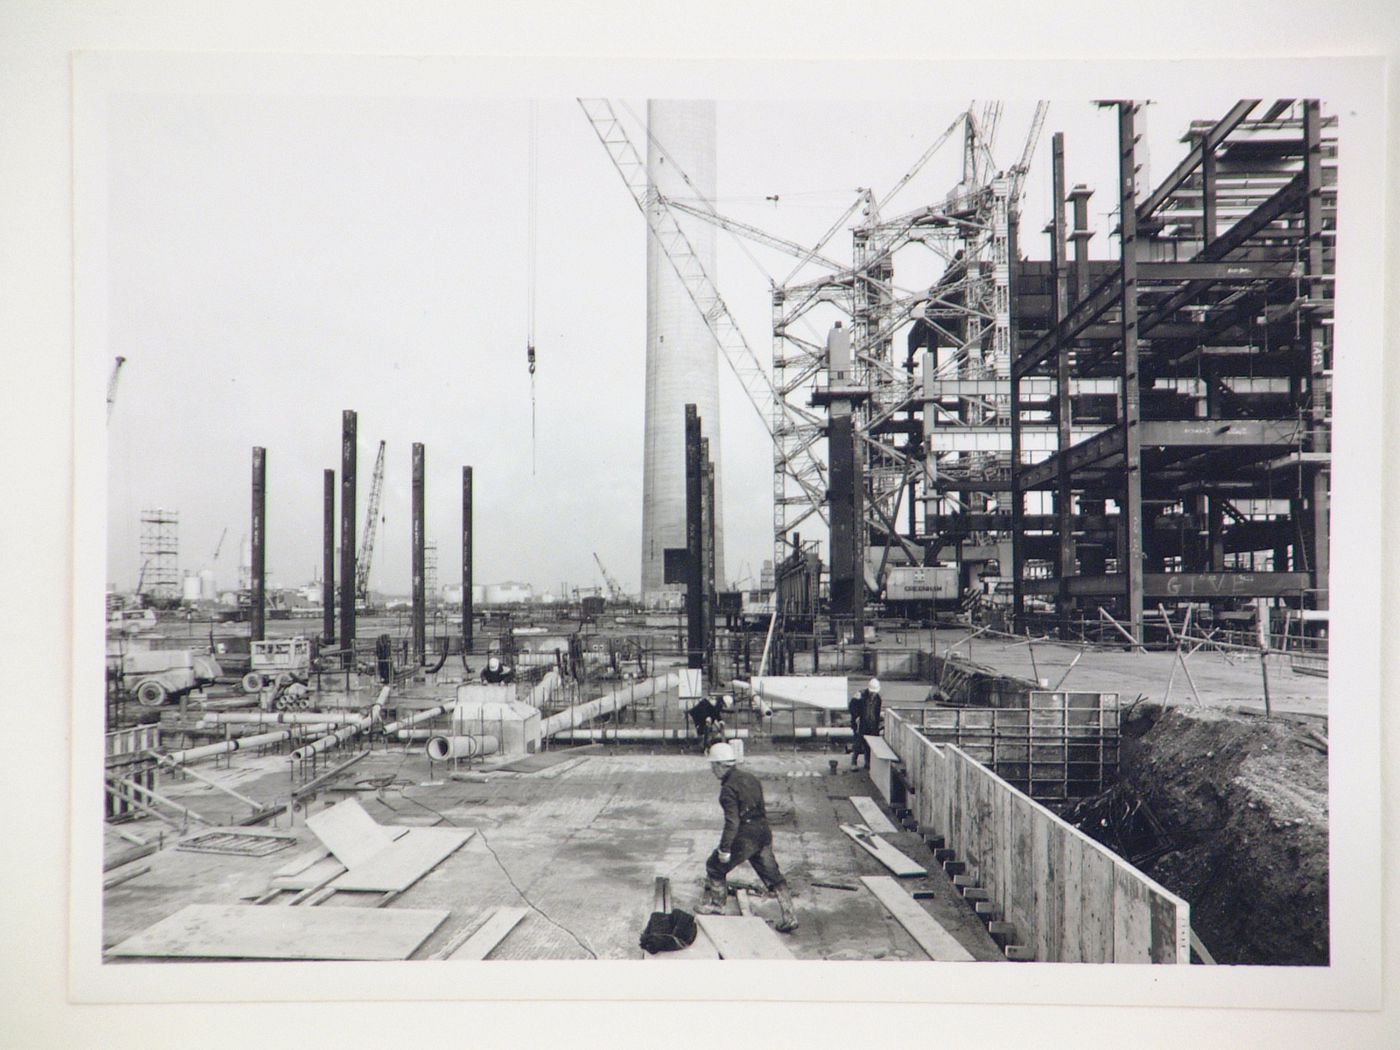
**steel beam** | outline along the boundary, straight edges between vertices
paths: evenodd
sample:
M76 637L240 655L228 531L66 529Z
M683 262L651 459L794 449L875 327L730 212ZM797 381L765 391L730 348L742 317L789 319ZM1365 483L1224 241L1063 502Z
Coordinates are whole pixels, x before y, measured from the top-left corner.
M1055 504L1058 539L1056 551L1056 575L1062 582L1056 597L1057 610L1062 638L1070 633L1071 597L1065 582L1076 571L1076 553L1072 522L1072 504L1071 475L1065 460L1058 456L1072 445L1071 369L1069 347L1060 341L1056 347L1057 370L1056 393L1057 465L1057 483ZM1051 263L1053 287L1052 294L1052 327L1058 331L1060 321L1069 306L1065 258L1066 217L1065 212L1065 162L1063 133L1057 131L1052 137L1052 186Z
M1223 572L1219 573L1144 573L1144 596L1149 599L1210 599L1260 598L1301 595L1309 586L1309 574L1293 572ZM1123 573L1098 576L1079 576L1070 581L1070 592L1077 597L1116 597L1126 595L1127 580ZM1027 587L1037 593L1054 594L1058 585L1056 579L1029 581Z
M1202 162L1205 155L1213 152L1248 115L1261 100L1241 100L1235 104L1225 116L1198 141L1176 167L1143 202L1135 207L1134 222L1146 222L1169 196L1179 188Z
M1324 290L1325 262L1323 246L1321 112L1318 100L1305 100L1304 105L1304 175L1306 182L1305 232L1307 249L1305 258L1309 299L1321 300ZM1330 412L1328 404L1329 375L1331 364L1327 341L1327 328L1310 314L1304 313L1304 332L1309 350L1308 401L1310 428L1308 451L1325 454L1330 451ZM1320 469L1314 473L1307 502L1310 515L1311 550L1309 562L1315 609L1329 608L1330 546L1330 470Z

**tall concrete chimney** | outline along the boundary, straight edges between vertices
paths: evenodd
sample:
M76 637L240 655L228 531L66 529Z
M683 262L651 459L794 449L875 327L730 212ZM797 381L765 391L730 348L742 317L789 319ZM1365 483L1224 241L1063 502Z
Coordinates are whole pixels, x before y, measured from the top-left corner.
M694 403L715 455L715 579L724 581L718 385L718 347L670 260L647 230L647 321L642 550L642 600L653 603L666 591L682 592L684 585L664 583L664 550L686 547L684 406ZM650 183L663 195L693 201L698 194L712 200L715 195L716 119L714 101L649 100L647 110L649 134L647 160ZM677 217L701 266L713 281L716 277L715 226L684 216Z

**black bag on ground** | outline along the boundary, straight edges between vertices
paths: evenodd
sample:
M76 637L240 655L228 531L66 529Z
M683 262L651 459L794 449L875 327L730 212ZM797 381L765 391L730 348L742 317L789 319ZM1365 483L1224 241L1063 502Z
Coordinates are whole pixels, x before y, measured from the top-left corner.
M680 909L674 909L669 912L653 912L640 939L640 946L649 953L679 950L693 943L697 934L697 925L693 914Z

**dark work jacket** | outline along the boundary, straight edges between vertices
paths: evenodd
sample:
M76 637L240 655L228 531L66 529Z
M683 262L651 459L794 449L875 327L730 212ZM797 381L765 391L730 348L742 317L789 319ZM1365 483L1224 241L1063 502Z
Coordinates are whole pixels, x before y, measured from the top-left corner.
M762 788L756 777L736 767L728 771L722 779L719 799L725 820L719 851L723 853L732 853L736 837L753 835L764 841L770 836Z
M851 700L848 706L851 716L852 728L863 735L878 735L882 712L882 700L879 693L873 693L867 689Z
M702 699L687 711L694 724L697 734L702 732L706 723L720 717L721 711L720 707L707 699Z

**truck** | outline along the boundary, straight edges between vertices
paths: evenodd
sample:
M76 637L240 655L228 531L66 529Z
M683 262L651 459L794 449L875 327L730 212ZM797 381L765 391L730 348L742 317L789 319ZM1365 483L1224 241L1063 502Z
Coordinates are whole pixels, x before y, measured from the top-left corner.
M188 692L213 682L223 673L216 659L212 656L181 649L143 649L108 655L109 667L114 675L119 677L122 689L144 706L157 707Z

